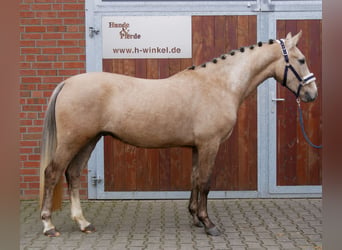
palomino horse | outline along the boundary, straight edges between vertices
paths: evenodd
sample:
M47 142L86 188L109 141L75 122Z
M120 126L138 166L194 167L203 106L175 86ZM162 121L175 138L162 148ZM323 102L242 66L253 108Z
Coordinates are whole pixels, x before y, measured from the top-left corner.
M168 78L159 80L141 79L116 74L99 72L80 74L72 77L59 84L53 93L49 103L44 124L41 163L41 216L44 227L44 234L50 236L60 235L51 221L52 210L60 207L61 197L61 175L65 172L71 199L71 218L77 221L82 232L95 232L94 226L84 218L79 200L80 172L85 166L97 142L102 135L110 135L132 145L140 147L157 148L179 146L192 148L193 155L192 186L189 209L196 226L204 226L206 233L210 235L219 235L219 230L209 218L207 211L207 198L210 187L210 177L219 145L231 135L237 116L238 108L247 96L261 83L268 78L273 77L296 94L297 98L305 102L313 101L318 96L314 77L306 65L304 56L296 46L302 32L293 37L290 32L285 39L252 45L223 55L197 67L193 66Z

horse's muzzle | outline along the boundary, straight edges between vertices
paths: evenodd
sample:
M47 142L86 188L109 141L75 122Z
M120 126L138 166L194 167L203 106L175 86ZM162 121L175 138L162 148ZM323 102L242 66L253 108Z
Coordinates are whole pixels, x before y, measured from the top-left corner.
M317 97L318 96L317 92L313 93L307 92L305 92L303 97L301 98L303 102L310 102L314 101Z

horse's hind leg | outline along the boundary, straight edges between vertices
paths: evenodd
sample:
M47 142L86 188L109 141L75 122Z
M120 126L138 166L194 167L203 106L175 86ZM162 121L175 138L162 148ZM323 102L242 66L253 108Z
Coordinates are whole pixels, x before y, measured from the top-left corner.
M53 159L49 164L45 170L44 175L45 173L44 192L41 213L41 218L44 226L43 233L48 236L53 237L61 235L55 228L51 220L52 208L55 188L61 177L66 167L74 156L74 154L72 151L65 148L57 147L55 155Z
M93 140L87 145L77 154L68 167L65 174L68 185L69 192L71 201L71 218L77 222L82 232L90 233L95 231L95 227L89 222L84 218L80 202L79 194L80 182L80 176L82 169L86 167L87 163L92 152L96 144L100 137L98 137Z

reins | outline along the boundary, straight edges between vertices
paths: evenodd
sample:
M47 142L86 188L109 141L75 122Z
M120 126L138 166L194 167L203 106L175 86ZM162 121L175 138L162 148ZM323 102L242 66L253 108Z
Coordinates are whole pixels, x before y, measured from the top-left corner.
M302 133L305 139L310 146L317 149L321 149L322 147L322 145L317 145L311 142L311 141L305 131L304 125L303 116L302 110L300 106L300 101L298 97L297 99L298 109L299 117L299 121Z
M323 145L317 145L311 142L311 141L305 131L303 118L303 114L302 110L300 106L300 100L299 96L301 88L306 85L316 80L316 79L313 73L310 73L306 76L302 78L291 64L290 64L287 50L283 39L279 39L281 40L277 40L281 47L282 53L284 57L286 63L282 85L283 86L287 88L292 92L295 94L297 103L298 105L299 121L302 133L305 139L310 146L317 149L321 149ZM296 92L291 89L287 86L287 78L288 70L290 69L298 80L299 84L298 88Z

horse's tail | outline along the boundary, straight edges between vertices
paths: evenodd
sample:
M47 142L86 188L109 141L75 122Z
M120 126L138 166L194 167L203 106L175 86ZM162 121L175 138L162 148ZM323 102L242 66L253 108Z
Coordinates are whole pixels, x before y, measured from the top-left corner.
M40 206L42 209L43 201L44 190L45 176L45 170L52 160L56 149L57 143L56 130L55 107L57 97L64 85L64 81L57 86L53 92L49 102L44 121L43 130L41 150L40 171ZM52 210L60 209L61 207L62 198L63 190L62 191L63 183L63 178L60 178L54 190L52 206Z

